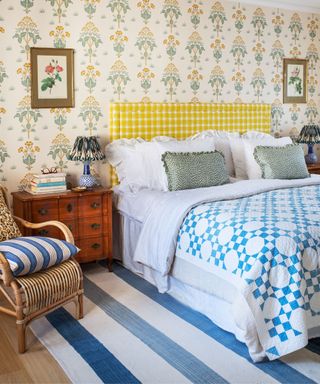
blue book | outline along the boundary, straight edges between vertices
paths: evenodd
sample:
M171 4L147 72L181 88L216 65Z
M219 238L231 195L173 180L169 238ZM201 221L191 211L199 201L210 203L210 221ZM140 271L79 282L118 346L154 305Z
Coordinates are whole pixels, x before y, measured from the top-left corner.
M32 185L38 187L50 187L63 186L67 184L63 181L58 181L60 182L46 182L36 183L32 182Z

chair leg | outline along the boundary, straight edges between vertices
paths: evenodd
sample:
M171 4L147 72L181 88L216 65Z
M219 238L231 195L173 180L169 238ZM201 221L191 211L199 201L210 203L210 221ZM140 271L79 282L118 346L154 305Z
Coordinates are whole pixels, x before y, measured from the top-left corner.
M25 324L17 323L17 327L18 345L18 350L21 354L25 352L26 348L25 349L26 341L26 328Z
M14 292L16 305L15 309L16 311L16 325L17 329L18 345L18 349L19 353L24 353L26 349L25 347L26 345L25 334L26 328L26 324L24 320L22 294L21 296L20 287L16 281L11 282L11 286Z
M82 292L79 296L78 294L77 312L77 316L79 320L83 318L83 294Z

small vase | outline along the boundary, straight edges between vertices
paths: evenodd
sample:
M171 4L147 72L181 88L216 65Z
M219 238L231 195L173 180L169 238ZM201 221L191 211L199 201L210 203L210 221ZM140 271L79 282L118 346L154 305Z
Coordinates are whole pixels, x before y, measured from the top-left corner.
M94 176L91 175L90 170L90 163L89 161L85 161L84 164L84 168L83 173L80 177L79 184L79 186L83 187L92 188L97 185L97 182Z
M305 160L307 164L316 164L318 160L317 157L317 155L315 154L313 149L314 145L312 144L308 144L308 153L305 157Z

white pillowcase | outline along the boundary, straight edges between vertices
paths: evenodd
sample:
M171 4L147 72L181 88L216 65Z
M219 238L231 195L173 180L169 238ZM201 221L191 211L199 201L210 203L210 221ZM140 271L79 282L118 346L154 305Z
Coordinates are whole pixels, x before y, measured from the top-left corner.
M140 145L145 142L142 138L138 138L136 139L122 139L116 140L112 142L106 146L106 157L108 161L116 170L117 175L119 180L122 185L127 185L133 188L138 188L144 184L145 180L143 169L144 168L142 156L137 152L136 148Z
M161 158L163 153L167 152L206 152L215 150L213 138L203 139L196 139L192 141L186 140L179 141L173 138L162 136L151 139L154 141L148 142L140 138L136 139L120 139L112 142L106 146L106 156L108 161L116 170L121 186L128 186L129 189L136 190L143 188L147 188L159 190L168 191L167 178Z
M224 155L227 171L230 176L235 176L235 168L230 145L230 141L235 139L240 138L239 132L231 132L211 130L207 130L198 133L193 136L189 138L190 140L201 139L213 138L214 142L215 149L219 151Z
M257 131L248 131L240 136L242 137L240 138L249 139L258 139L275 138L270 134L269 134Z
M257 145L272 146L284 146L292 143L292 140L288 137L281 138L277 139L270 135L258 132L249 132L245 134L240 138L230 141L231 148L235 169L235 173L237 178L246 179L248 178L253 179L261 178L262 177L259 165L256 162L253 155L254 149Z
M261 169L259 165L256 161L253 154L256 147L260 145L267 146L273 146L271 147L280 146L284 146L288 144L292 144L292 141L290 137L276 138L270 137L272 138L266 138L262 140L261 139L243 140L245 154L246 168L247 174L249 179L262 179L262 174Z
M177 139L173 137L169 136L156 136L151 139L151 142L162 142L177 141Z
M214 151L215 149L214 142L212 138L205 139L207 140L200 139L192 141L186 140L157 141L149 142L145 142L137 146L137 150L142 156L144 167L144 174L145 178L144 185L152 189L168 191L168 187L167 178L161 156L166 152L201 152Z

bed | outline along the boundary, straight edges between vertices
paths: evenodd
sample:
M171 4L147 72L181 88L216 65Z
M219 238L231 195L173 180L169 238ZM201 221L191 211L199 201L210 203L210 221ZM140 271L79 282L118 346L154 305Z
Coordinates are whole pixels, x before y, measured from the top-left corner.
M116 174L112 172L115 195L115 224L117 237L114 248L125 266L158 287L159 291L168 293L184 303L205 314L220 327L234 334L240 341L245 342L253 361L260 361L267 357L272 360L305 346L310 338L320 336L320 277L318 247L320 236L319 198L320 194L319 176L301 180L234 180L231 184L208 188L170 193L145 189L129 192L117 186ZM115 103L110 106L110 140L140 137L148 141L155 136L172 136L182 140L199 131L210 129L243 133L249 129L269 134L271 109L269 105L255 104L165 104Z

